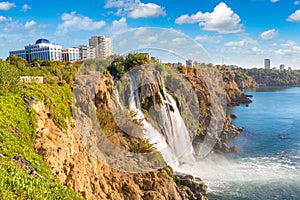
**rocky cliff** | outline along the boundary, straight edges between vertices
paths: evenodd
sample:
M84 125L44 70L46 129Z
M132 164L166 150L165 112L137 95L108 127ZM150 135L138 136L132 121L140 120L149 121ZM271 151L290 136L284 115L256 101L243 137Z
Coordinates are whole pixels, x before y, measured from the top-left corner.
M227 101L229 106L235 106L245 103L243 104L248 104L252 102L240 89L244 89L246 87L253 87L255 86L255 82L249 81L248 82L246 78L243 78L237 74L233 71L225 67L220 67L219 65L219 70L223 77L224 85L225 89L227 93Z
M245 73L241 71L237 70L235 70L234 73L234 80L237 84L237 85L240 90L245 89L252 89L257 87L258 85L254 79L250 76L249 76Z
M168 167L145 173L132 173L124 172L111 168L99 160L94 158L83 143L72 119L67 123L68 125L66 130L57 127L49 116L49 112L42 102L38 102L33 107L37 113L37 121L38 128L34 147L37 151L49 165L53 174L64 184L79 192L87 199L126 199L130 200L147 199L155 199L159 200L168 199L205 199L200 192L197 197L188 187L183 184L180 187L175 184L172 170ZM96 105L99 113L104 113L110 109L113 104L111 97L113 94L114 83L111 77L100 77L96 92ZM109 140L117 146L129 150L133 144L138 144L139 140L135 138L131 138L116 127L114 127L109 136ZM100 157L98 151L97 155Z

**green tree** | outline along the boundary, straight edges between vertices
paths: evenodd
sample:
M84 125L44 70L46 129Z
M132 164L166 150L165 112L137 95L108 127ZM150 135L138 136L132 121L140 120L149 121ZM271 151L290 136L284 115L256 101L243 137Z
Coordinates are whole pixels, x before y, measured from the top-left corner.
M126 72L135 67L141 65L148 63L152 62L150 61L152 60L149 60L147 56L141 53L131 53L130 55L129 53L125 60L125 70Z
M124 75L125 71L125 61L123 57L121 56L119 56L115 58L108 68L109 71L111 75L118 78L119 79Z
M42 62L43 61L38 58L33 58L35 59L32 59L31 63L31 67L40 67Z

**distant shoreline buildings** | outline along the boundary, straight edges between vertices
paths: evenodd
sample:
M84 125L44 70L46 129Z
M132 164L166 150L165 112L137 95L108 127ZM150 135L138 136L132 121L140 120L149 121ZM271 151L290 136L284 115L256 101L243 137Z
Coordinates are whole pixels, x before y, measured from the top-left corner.
M14 50L9 52L9 55L15 55L26 60L30 63L35 59L54 61L62 61L69 62L80 61L88 59L95 59L93 58L106 59L112 55L112 38L105 36L92 36L89 40L89 46L83 45L79 45L75 47L69 48L64 48L60 45L52 44L46 39L39 39L32 45L30 44L26 46L21 50Z

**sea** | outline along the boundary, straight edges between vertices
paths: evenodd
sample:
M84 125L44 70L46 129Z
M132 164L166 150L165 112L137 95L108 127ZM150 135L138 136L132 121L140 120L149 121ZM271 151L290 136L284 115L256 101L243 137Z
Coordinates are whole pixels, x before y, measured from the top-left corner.
M235 139L231 141L231 145L235 145L238 149L237 153L222 155L213 154L207 157L197 168L197 173L208 186L208 199L213 200L300 200L300 87L269 87L267 88L261 88L254 91L246 91L245 93L252 96L253 103L246 105L241 105L228 110L229 113L233 113L238 117L232 121L237 126L244 128L243 132Z

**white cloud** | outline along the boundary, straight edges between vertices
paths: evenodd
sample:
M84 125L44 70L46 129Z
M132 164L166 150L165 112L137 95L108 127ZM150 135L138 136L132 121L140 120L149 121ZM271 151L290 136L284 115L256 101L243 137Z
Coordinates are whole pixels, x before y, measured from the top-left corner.
M117 34L121 32L127 31L129 28L128 23L127 25L127 21L125 17L123 17L119 20L115 20L113 21L111 26L110 29L111 34Z
M281 47L286 48L288 48L296 45L296 42L291 40L284 40L280 41L280 43Z
M34 26L35 24L36 26L36 22L33 20L30 21L25 23L24 27L27 29L28 29Z
M179 17L175 20L175 23L180 24L188 24L199 23L199 26L203 28L203 30L211 31L215 31L222 34L226 34L242 32L243 30L243 25L239 23L241 22L240 17L229 8L225 3L221 2L215 7L213 12L209 13L210 12L203 13L200 11L197 13L190 16L186 14Z
M0 22L8 21L12 21L12 18L10 17L0 16Z
M187 39L183 37L179 37L175 38L170 41L174 42L172 43L178 45L182 45L187 43Z
M63 22L63 23L58 25L58 31L64 33L66 33L70 31L75 31L84 30L89 31L96 30L100 29L106 25L105 21L94 21L88 17L86 16L82 16L75 13L77 12L73 12L69 13L64 13L61 18L61 19Z
M275 51L276 54L285 56L294 55L298 55L300 52L300 47L296 45L292 46L288 48L282 48Z
M234 41L228 42L224 44L225 46L234 47L242 47L246 46L247 42L243 40L239 41Z
M143 3L139 3L137 7L131 11L128 15L128 17L133 18L147 18L152 17L165 16L166 14L164 8L156 4L150 3L145 4Z
M31 9L31 6L27 5L29 4L24 4L22 7L22 11L25 12L26 12Z
M296 1L294 1L294 5L299 5L300 3L298 0Z
M0 10L9 10L14 7L16 7L15 3L10 2L6 1L8 2L0 2Z
M207 35L198 35L200 36L196 36L195 39L197 41L207 43L217 44L221 43L224 38L222 37L224 36L218 35L209 36Z
M269 41L269 40L273 40L277 35L278 37L279 32L275 29L271 29L266 31L265 31L260 34L261 39Z
M261 48L256 47L252 47L251 50L253 52L259 54L263 53L263 50L259 49Z
M299 54L300 52L300 48L295 41L289 40L283 40L279 41L281 49L280 47L279 49L275 51L276 54L286 56Z
M295 12L290 15L287 19L287 21L293 22L296 21L300 21L300 10L296 10Z
M279 0L270 0L270 2L275 3L281 1Z
M162 7L156 4L152 3L143 3L139 0L107 0L105 6L105 8L117 8L117 12L115 14L119 16L127 16L134 19L139 18L149 18L154 17L165 16L166 14L165 9Z

